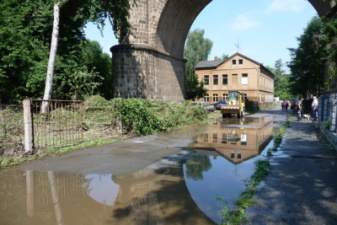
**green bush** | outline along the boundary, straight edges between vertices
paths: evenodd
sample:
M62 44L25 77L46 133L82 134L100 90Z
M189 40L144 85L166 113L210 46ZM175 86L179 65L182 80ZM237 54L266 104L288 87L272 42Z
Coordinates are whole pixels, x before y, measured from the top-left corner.
M135 135L146 135L165 130L182 125L199 122L207 118L207 113L203 108L193 107L186 103L174 103L166 101L156 101L140 99L127 99L117 98L112 100L114 110L118 118L117 119L122 123L123 131L127 133L134 132Z

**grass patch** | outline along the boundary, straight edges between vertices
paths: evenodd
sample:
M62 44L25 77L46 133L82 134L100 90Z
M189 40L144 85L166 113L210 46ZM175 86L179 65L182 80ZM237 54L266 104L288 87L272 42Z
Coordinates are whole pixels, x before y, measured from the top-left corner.
M46 150L42 151L41 150L38 154L31 156L26 156L19 158L7 158L9 157L0 158L0 169L6 168L12 166L18 165L23 163L27 161L36 160L34 159L42 158L47 156L51 156L76 150L85 148L90 147L92 147L100 145L112 143L118 141L119 139L117 140L97 140L87 141L77 145L64 147L56 148L50 148Z

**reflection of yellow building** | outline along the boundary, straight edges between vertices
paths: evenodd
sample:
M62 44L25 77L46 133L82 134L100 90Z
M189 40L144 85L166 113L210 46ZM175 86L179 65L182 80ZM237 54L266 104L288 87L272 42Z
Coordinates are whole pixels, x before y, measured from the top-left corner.
M208 127L206 131L198 136L194 147L197 149L207 149L216 151L232 162L236 164L244 161L248 159L256 156L260 154L261 152L273 137L273 127L269 125L273 124L272 123L272 119L268 117L263 117L259 118L256 118L248 124L234 125L230 125L223 123L216 124Z

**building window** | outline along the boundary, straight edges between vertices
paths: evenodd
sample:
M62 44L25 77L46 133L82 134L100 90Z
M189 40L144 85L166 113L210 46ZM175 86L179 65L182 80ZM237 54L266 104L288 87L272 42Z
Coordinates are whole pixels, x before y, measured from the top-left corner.
M227 85L228 83L228 75L227 74L223 74L222 77L222 83L223 85Z
M207 94L204 95L204 100L205 102L209 102L209 95Z
M236 60L232 60L232 64L235 65L236 65Z
M239 64L243 64L243 59L239 59Z
M228 98L228 94L223 94L222 97L223 100L227 100Z
M227 133L223 132L225 133L222 133L222 143L225 144L227 143Z
M217 143L218 136L217 133L213 133L213 143Z
M243 85L247 85L248 83L248 74L242 74L242 80L241 84Z
M247 145L247 134L241 134L241 145Z
M204 75L204 85L209 85L209 75Z
M213 94L213 102L218 102L218 94Z
M213 85L218 85L218 75L213 75Z
M232 74L232 85L237 85L238 83L238 78L237 74Z
M203 142L208 143L208 132L207 134L203 134Z

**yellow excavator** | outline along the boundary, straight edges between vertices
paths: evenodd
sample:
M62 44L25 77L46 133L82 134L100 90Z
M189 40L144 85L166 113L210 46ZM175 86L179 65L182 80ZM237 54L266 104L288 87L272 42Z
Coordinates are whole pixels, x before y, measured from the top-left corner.
M229 91L229 95L228 104L221 105L221 108L222 118L231 117L232 114L236 114L238 118L243 117L244 115L245 101L244 94L237 91Z

